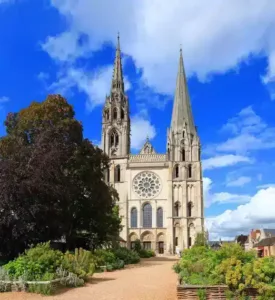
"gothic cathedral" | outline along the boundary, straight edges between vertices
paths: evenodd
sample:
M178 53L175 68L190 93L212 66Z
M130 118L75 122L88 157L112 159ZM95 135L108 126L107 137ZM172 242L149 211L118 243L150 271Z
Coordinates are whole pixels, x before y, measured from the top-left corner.
M130 142L131 122L129 114L129 101L124 89L123 73L121 59L120 43L118 38L110 95L106 97L102 120L102 143L103 151L110 157L110 168L106 175L106 179L119 193L119 207L123 228L120 234L121 239L126 242L128 247L133 247L134 241L139 239L145 249L155 250L159 254L171 254L189 247L194 243L196 233L204 231L204 209L202 179L202 170L200 154L200 142L192 114L181 50L179 62L171 125L167 133L166 154L157 154L148 138L139 154L130 154Z

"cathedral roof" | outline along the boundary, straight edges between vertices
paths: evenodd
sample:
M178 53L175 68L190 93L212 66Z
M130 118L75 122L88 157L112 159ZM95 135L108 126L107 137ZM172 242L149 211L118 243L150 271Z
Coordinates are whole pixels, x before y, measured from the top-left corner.
M171 129L174 131L182 130L184 127L185 122L190 132L196 134L196 130L194 124L193 118L190 101L189 93L188 92L187 81L185 73L183 61L182 50L180 50L180 56L178 70L176 88L174 99L173 111L172 116L171 125Z
M149 140L148 136L145 143L139 154L156 154L156 152L153 147L150 141Z

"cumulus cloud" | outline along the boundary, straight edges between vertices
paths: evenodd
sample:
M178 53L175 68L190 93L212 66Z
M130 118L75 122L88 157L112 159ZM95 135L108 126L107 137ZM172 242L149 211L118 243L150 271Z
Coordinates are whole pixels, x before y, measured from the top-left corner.
M234 117L229 120L221 129L221 133L226 133L229 138L225 141L218 144L214 144L206 146L206 152L211 153L223 152L223 153L227 152L236 153L240 155L245 155L249 152L259 150L275 148L275 143L274 139L275 133L275 127L270 126L258 115L255 112L251 106L250 106L243 109Z
M141 114L140 114L133 116L131 119L131 148L135 149L136 150L140 150L145 142L146 138L152 139L155 137L156 133L155 127L151 124L149 119L145 118L145 116Z
M43 47L53 58L62 61L71 61L92 51L99 50L103 43L107 41L115 42L117 29L121 32L122 47L125 52L134 58L137 67L143 69L143 76L150 86L155 88L160 93L170 93L174 91L179 44L182 44L187 72L189 75L196 74L200 79L204 79L213 72L222 73L238 66L239 62L248 58L252 55L265 55L268 59L268 68L263 81L266 85L274 82L275 68L275 37L273 33L275 28L274 18L275 10L275 2L271 0L249 0L244 3L238 0L226 1L213 0L209 1L197 0L174 0L170 1L160 0L121 1L103 0L99 2L94 0L51 0L52 5L67 19L69 26L68 30L57 36L48 37ZM82 41L83 34L86 38Z
M110 65L97 69L93 72L89 72L83 69L71 67L62 71L62 73L58 75L58 78L56 82L52 83L49 89L62 94L67 94L71 92L72 88L76 86L80 92L84 92L87 97L86 105L88 110L92 110L95 106L104 104L106 95L110 89L111 85L111 81L113 69L113 65ZM131 86L127 76L124 76L125 88L126 91L129 90Z
M226 186L231 187L241 187L249 183L250 181L251 183L251 178L247 176L241 176L235 179L228 179L226 185Z
M227 155L221 155L202 160L203 168L205 170L207 170L217 168L225 167L230 166L243 162L251 162L251 160L249 157L238 155L229 154Z
M249 195L241 194L237 194L225 192L214 192L212 191L213 187L212 181L210 178L206 177L204 178L203 179L203 183L204 197L205 207L209 207L214 204L224 204L241 203L245 203L249 201L251 197Z
M220 237L233 237L239 234L244 234L249 232L253 228L275 228L275 187L269 187L268 188L259 190L256 194L249 199L248 203L239 206L234 210L227 210L221 214L217 216L207 218L207 227L210 233L211 240Z

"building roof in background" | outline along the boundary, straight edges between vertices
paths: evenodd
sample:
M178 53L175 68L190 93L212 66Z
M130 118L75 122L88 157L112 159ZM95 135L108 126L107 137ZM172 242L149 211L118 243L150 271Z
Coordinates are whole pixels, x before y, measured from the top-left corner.
M253 247L258 247L271 246L275 245L275 237L268 237L270 238L265 238L260 241L261 242L256 243Z

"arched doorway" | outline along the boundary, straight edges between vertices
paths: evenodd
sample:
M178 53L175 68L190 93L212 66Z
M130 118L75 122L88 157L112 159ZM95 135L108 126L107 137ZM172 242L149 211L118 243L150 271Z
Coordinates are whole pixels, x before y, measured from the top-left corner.
M152 233L148 231L144 232L141 236L141 241L144 249L149 250L153 249L152 248L152 246L154 242L154 237L153 233Z

